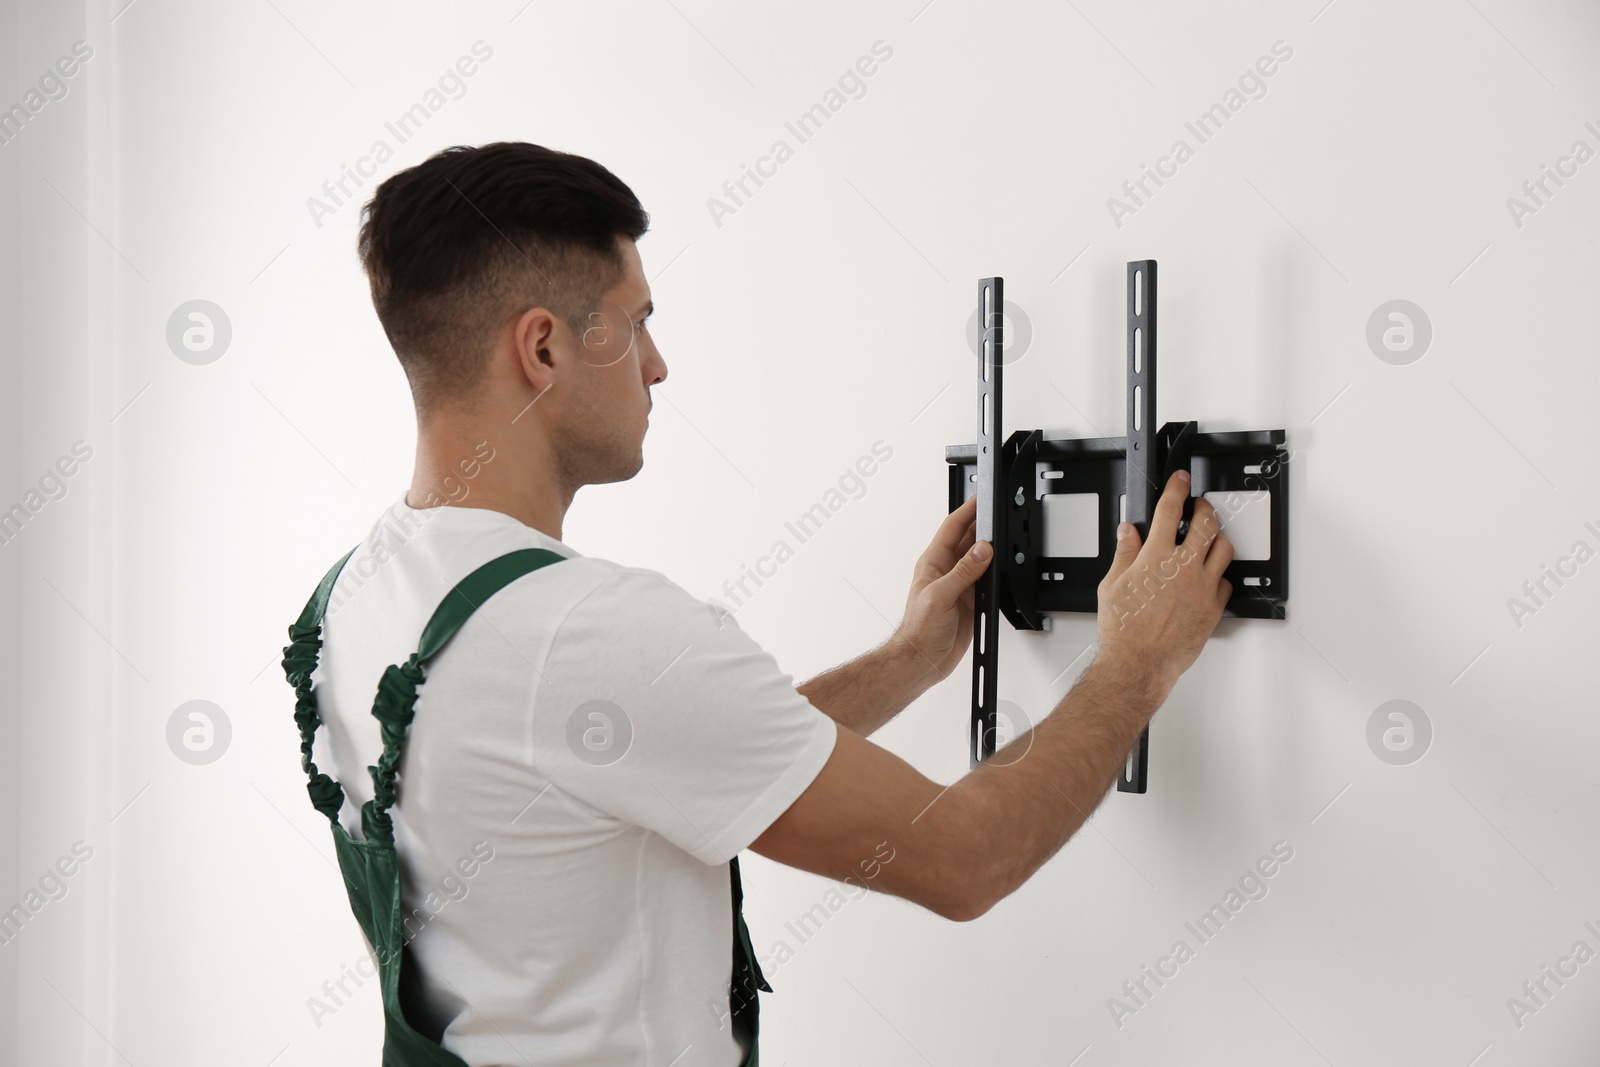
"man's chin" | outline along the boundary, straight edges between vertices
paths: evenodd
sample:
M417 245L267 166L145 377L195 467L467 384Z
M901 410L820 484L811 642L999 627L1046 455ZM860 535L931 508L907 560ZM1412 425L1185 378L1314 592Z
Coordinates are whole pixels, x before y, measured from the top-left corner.
M643 456L642 450L629 462L620 464L608 471L606 476L595 480L594 484L608 484L626 481L631 479L641 471L643 466Z

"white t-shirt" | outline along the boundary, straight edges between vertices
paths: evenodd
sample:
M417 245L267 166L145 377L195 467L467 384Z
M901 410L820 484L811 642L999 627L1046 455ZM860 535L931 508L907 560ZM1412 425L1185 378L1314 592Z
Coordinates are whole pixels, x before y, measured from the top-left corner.
M542 546L569 558L517 579L483 603L428 665L399 769L398 801L392 810L408 932L425 999L410 1021L474 1067L531 1063L544 1067L732 1067L743 1059L727 1013L733 937L728 863L802 794L828 759L836 737L834 723L794 690L794 681L727 616L657 573L588 557L498 511L455 506L413 510L401 495L347 562L328 606L315 688L323 720L313 757L347 792L340 822L356 836L382 742L371 709L383 669L415 652L423 626L454 584L483 563L513 550Z

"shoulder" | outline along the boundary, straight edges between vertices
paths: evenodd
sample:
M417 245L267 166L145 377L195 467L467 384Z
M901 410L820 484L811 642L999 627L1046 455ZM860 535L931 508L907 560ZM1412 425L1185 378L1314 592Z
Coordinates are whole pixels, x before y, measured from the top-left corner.
M561 630L565 631L599 626L617 632L637 632L653 630L715 631L727 628L732 616L711 602L699 599L662 573L648 568L632 567L593 557L575 557L559 566L572 568L570 575L575 585L582 587L582 594L574 600Z
M710 601L699 599L660 571L625 565L599 557L573 555L516 579L494 598L504 605L495 611L552 631L558 641L626 636L635 641L645 637L666 638L690 633L703 641L720 632L736 632L731 613Z

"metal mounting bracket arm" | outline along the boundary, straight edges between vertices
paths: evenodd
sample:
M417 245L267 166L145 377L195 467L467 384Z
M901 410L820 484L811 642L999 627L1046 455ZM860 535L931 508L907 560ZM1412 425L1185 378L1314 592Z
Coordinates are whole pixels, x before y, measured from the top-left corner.
M1127 263L1126 436L1069 440L1045 439L1041 430L1019 430L1003 438L1004 317L1003 278L979 279L980 345L976 444L947 446L950 510L977 496L976 537L994 545L994 560L975 586L970 754L973 767L995 752L999 663L998 621L1002 613L1016 630L1049 630L1048 611L1098 612L1098 584L1110 568L1118 522L1130 521L1146 539L1154 507L1173 471L1189 469L1192 481L1178 535L1181 544L1198 497L1211 493L1246 500L1240 507L1262 507L1257 498L1237 498L1240 493L1266 493L1270 547L1267 559L1233 559L1223 574L1234 586L1224 616L1285 619L1288 594L1288 489L1286 435L1284 429L1201 433L1196 421L1157 423L1157 261L1145 260ZM1051 556L1046 553L1044 500L1054 494L1095 494L1097 550L1094 556ZM1142 793L1148 788L1148 726L1132 750L1117 783L1120 791Z

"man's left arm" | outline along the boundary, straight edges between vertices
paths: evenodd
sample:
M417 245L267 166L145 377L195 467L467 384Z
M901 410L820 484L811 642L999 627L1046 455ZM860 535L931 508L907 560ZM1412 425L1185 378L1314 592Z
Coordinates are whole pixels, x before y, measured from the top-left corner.
M988 544L978 544L974 555L976 499L970 498L943 520L928 549L917 559L904 617L892 635L882 645L797 687L797 691L828 716L859 735L866 736L885 724L932 685L948 676L961 661L973 636L973 583L983 569L989 552Z

